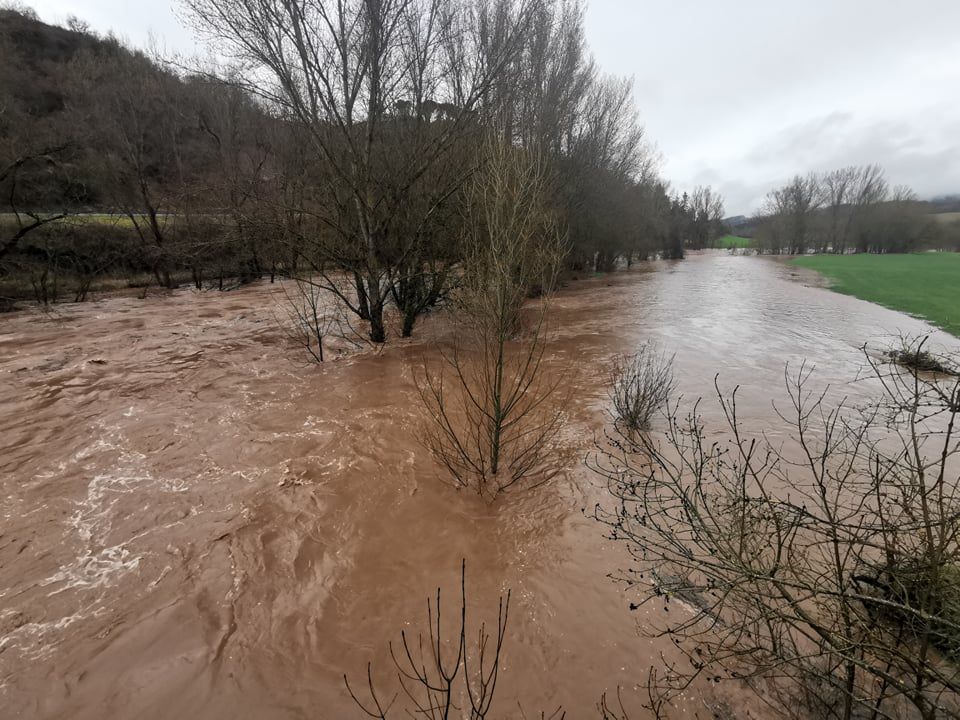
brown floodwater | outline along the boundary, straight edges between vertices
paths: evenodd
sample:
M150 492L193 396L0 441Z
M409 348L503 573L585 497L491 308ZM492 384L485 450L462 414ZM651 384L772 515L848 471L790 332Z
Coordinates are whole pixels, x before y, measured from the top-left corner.
M587 515L606 490L578 463L551 485L490 505L451 487L417 440L421 419L411 374L442 329L440 317L427 320L415 340L317 366L303 363L276 324L276 287L265 283L226 293L188 291L59 307L53 315L27 311L0 317L0 705L3 718L360 718L343 686L344 671L362 682L367 662L389 683L387 642L424 627L427 598L440 584L453 607L461 558L466 560L471 621L496 621L496 598L509 587L513 600L496 708L498 718L565 707L569 718L595 717L599 696L622 685L628 705L638 708L648 668L675 657L669 643L644 636L656 612L684 612L682 607L630 610L631 593L606 577L628 563L623 548L604 539L603 528ZM860 346L899 333L928 332L927 324L816 286L814 279L768 259L707 254L569 284L557 297L551 314L558 333L549 362L573 365L574 406L566 438L584 453L605 421L605 372L610 358L650 338L674 354L680 389L687 398L712 394L715 373L725 387L741 386L740 414L748 428L775 434L779 425L770 401L782 397L784 364L816 363L817 382L838 385L844 393L868 393L869 385L851 384L861 366ZM741 708L726 714L744 718L747 699L735 686L693 687L677 705L681 714L708 719L718 707ZM933 342L956 349L956 339L934 332Z

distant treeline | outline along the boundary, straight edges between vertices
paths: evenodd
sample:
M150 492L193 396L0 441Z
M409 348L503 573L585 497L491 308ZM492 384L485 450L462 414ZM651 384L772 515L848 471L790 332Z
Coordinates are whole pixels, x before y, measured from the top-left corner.
M660 178L626 80L605 76L593 61L585 40L582 1L418 0L404 3L324 2L305 0L268 6L234 0L185 2L197 27L218 40L225 67L203 68L156 60L71 18L65 27L46 25L25 9L0 9L0 97L7 98L0 120L0 296L80 299L107 277L171 287L188 280L200 288L223 285L223 277L246 279L276 274L319 273L381 340L383 308L391 304L412 321L445 295L461 258L462 188L484 161L482 149L491 137L541 157L552 177L550 206L568 239L568 269L602 271L650 257L682 258L685 249L710 246L722 233L723 200L709 187L678 195Z
M927 249L960 250L960 219L932 216L932 203L920 201L912 190L904 186L891 187L882 169L875 165L848 167L828 172L795 177L787 184L768 193L760 213L746 226L737 231L751 234L756 248L763 252L776 254L833 253L901 253ZM939 202L937 208L950 207Z

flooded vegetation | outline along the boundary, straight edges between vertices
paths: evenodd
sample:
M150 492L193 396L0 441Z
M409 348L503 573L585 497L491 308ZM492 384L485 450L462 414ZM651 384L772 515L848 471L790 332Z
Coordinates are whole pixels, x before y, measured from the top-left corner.
M957 162L948 44L959 51L960 4L924 14L872 8L870 22L827 0L757 13L604 0L185 0L99 13L117 28L49 16L52 0L0 2L0 716L46 720L373 718L377 720L676 720L936 720L960 717L960 378ZM186 56L117 39L177 15ZM749 38L755 53L728 53L730 38ZM799 47L820 47L819 62L799 61Z
M126 297L7 317L0 335L3 505L0 667L4 705L14 717L226 717L240 713L264 718L357 716L342 676L363 680L369 660L380 683L393 678L387 646L403 630L424 632L426 601L440 585L455 609L461 560L466 560L471 618L495 626L498 597L511 590L510 616L495 707L507 716L520 701L528 715L562 705L571 717L594 716L600 697L621 687L635 717L644 717L646 671L663 657L681 659L668 642L643 634L666 608L656 603L631 611L638 598L606 576L628 567L629 557L591 516L594 505L610 503L604 483L577 461L552 483L494 505L456 489L417 438L422 419L412 372L445 330L442 314L429 318L419 339L322 366L308 365L274 320L277 287L264 283L226 294L180 291L147 302ZM815 363L817 385L832 383L853 397L870 396L871 388L855 381L862 367L860 347L883 331L917 334L930 328L901 314L797 282L788 266L758 258L705 255L569 284L552 301L556 335L545 363L577 361L566 441L584 455L610 418L606 381L612 359L652 339L672 353L679 394L710 396L715 371L726 388L740 384L739 415L746 430L775 437L786 430L771 406L787 363ZM676 702L690 714L749 702L735 683L712 688L703 682ZM931 344L956 349L953 338L934 332ZM705 403L707 422L720 424L719 409ZM674 602L668 612L687 612Z

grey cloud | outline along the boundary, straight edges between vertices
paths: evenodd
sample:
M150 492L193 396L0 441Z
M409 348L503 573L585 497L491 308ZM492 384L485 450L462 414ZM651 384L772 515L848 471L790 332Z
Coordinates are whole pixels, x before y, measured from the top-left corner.
M625 3L621 0L592 0L587 14L592 44L605 69L635 77L638 100L650 132L666 156L665 174L680 189L707 182L722 188L731 214L754 211L768 189L795 174L850 164L877 163L885 167L892 181L909 184L922 195L960 191L956 159L960 126L960 34L960 3L955 0L915 0L906 6L901 0L808 0L802 4L749 0L719 3L712 0L690 0L684 3Z
M634 0L588 0L587 37L603 70L634 78L637 101L647 125L648 137L665 155L664 174L679 190L709 182L726 194L729 213L753 212L768 189L792 175L849 164L880 163L894 182L910 184L921 196L960 191L960 92L960 0L806 0L798 4L764 0L693 0L653 3ZM145 44L150 28L166 48L189 51L195 45L190 33L176 22L173 0L156 3L106 0L29 0L47 20L62 21L68 13L77 13L101 31L113 30L137 44Z
M773 163L778 164L784 159L789 158L801 165L809 163L807 158L821 156L836 151L842 143L841 134L847 132L853 119L853 114L846 112L834 112L827 115L787 127L774 136L760 142L743 157L744 162L760 165Z
M947 138L938 133L938 127L923 129L907 121L895 120L864 122L852 113L831 113L807 122L791 126L757 143L736 165L764 171L765 181L751 183L729 178L729 173L711 169L696 176L696 182L704 182L711 178L724 194L731 209L756 210L766 192L772 187L789 179L793 174L828 170L845 166L878 163L883 166L891 183L909 185L923 197L960 190L960 134Z

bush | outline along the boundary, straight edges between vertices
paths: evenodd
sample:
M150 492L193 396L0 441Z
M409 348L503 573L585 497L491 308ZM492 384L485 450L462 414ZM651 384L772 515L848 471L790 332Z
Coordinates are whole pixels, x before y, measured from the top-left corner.
M615 419L620 427L628 431L637 432L649 429L654 413L666 406L675 389L676 383L672 367L674 356L668 357L657 349L653 343L645 342L635 354L617 357L614 361L611 372L611 397Z
M736 390L725 394L715 382L722 423L709 428L698 402L682 414L673 403L666 411L664 433L611 434L588 463L607 480L613 501L594 515L609 528L609 537L627 543L633 562L619 577L642 593L633 608L664 604L649 632L670 638L690 662L675 663L648 686L651 698L666 702L680 695L699 676L745 683L787 716L851 718L960 718L960 541L960 488L956 473L960 452L955 430L960 424L960 380L893 368L868 354L869 372L882 390L874 403L853 405L816 388L807 365L785 375L788 403L775 409L787 427L787 434L749 436L737 415ZM683 612L668 612L673 598L683 602ZM955 357L939 359L942 366L957 367ZM905 345L921 352L923 343L914 341Z
M951 376L957 376L960 372L948 359L936 356L923 348L923 340L917 343L905 342L900 350L891 350L887 354L893 362L912 371L935 373Z

